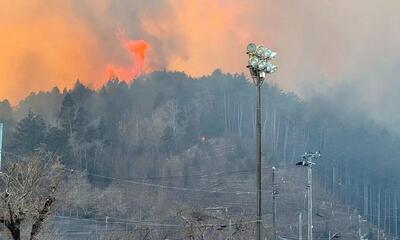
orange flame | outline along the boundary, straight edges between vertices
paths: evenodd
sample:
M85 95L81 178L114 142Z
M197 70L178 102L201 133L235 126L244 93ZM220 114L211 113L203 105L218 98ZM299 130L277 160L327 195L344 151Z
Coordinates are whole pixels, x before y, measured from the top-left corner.
M117 78L120 80L128 81L132 81L134 78L150 71L146 63L146 54L150 47L149 43L143 40L130 40L126 39L124 31L119 30L117 34L120 41L122 47L126 49L131 57L132 63L130 66L117 66L111 63L106 66L105 73L106 80Z

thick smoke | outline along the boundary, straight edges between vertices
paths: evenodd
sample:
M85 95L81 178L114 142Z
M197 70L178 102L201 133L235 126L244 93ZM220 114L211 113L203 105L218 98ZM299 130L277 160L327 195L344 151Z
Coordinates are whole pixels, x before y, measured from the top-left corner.
M71 88L77 79L96 88L106 81L111 71L123 77L135 77L137 72L167 68L167 63L172 54L183 56L182 52L184 48L178 33L165 38L161 38L144 29L144 20L149 19L160 22L170 22L173 18L173 12L168 9L168 5L162 1L138 1L122 0L118 1L104 0L95 1L85 0L59 1L19 0L4 2L0 12L1 19L0 24L2 35L0 42L0 77L2 85L0 89L0 99L7 98L11 100L14 105L31 91L48 90L54 86ZM137 63L144 53L147 60L143 63ZM125 32L125 36L121 38L120 29ZM171 30L168 34L173 34L175 30ZM136 48L137 54L133 53Z
M84 83L97 87L105 81L107 66L125 67L136 66L132 57L121 44L116 33L118 29L124 29L127 41L142 40L149 44L146 59L145 70L180 70L196 76L210 73L216 68L231 72L244 72L246 63L245 46L250 41L264 43L279 53L277 61L280 70L270 79L287 90L292 90L306 97L318 92L330 93L344 86L351 89L348 97L354 105L362 107L378 120L390 126L398 125L400 114L394 114L395 104L399 98L397 91L397 69L400 34L396 26L400 21L400 2L393 0L382 1L364 0L282 0L278 1L266 0L235 1L231 0L208 0L196 1L174 0L100 0L96 1L86 0L58 1L18 0L5 2L0 10L2 35L0 39L0 98L9 98L14 104L31 91L50 89L55 85L62 87L71 87L78 77Z

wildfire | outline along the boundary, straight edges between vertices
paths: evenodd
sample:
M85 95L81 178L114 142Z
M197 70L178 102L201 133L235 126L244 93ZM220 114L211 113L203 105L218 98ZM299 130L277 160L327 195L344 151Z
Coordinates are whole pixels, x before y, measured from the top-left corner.
M218 1L206 0L202 1L160 0L156 8L152 1L110 0L84 1L51 1L48 5L39 0L2 1L0 28L4 37L0 39L0 100L6 98L16 104L30 93L50 89L55 86L63 89L73 88L76 78L94 89L100 88L112 77L128 82L139 76L154 70L174 70L183 71L193 76L200 76L211 72L216 68L221 68L227 71L242 71L245 60L241 51L232 51L232 49L242 49L249 39L261 42L258 38L254 38L251 33L260 31L253 29L257 24L247 24L243 17L251 14L252 9L257 9L252 2L238 3L234 1ZM124 30L116 30L116 25L128 30L125 35ZM264 4L264 0L253 0L260 4ZM243 59L239 61L227 61L227 59ZM130 34L135 34L133 40Z
M150 70L146 63L146 54L150 47L149 43L143 40L131 40L127 39L123 31L119 30L117 35L120 41L122 47L127 50L130 56L132 63L130 66L117 66L111 63L106 66L105 72L105 76L106 80L112 79L113 78L117 78L121 80L128 81L132 81L136 77L143 74L148 72Z

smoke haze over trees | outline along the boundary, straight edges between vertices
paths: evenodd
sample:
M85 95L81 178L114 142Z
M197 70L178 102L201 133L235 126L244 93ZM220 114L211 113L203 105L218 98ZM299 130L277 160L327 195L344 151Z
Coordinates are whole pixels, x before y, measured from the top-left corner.
M231 1L204 0L200 2L176 0L108 0L90 1L86 0L56 1L48 5L39 0L6 1L0 13L4 17L1 26L7 36L0 39L0 76L2 80L1 97L6 98L14 105L32 91L48 90L54 86L72 88L77 77L86 85L100 87L107 80L104 76L108 64L124 67L131 66L132 58L120 42L117 33L119 29L125 30L128 40L144 40L150 44L146 63L151 70L184 71L193 76L209 74L217 67L231 73L242 72L246 63L243 51L248 41L263 42L279 53L283 57L278 59L279 77L272 77L284 90L292 90L304 96L312 95L316 92L329 92L338 85L351 91L348 96L353 104L369 113L377 120L398 131L400 116L397 111L399 81L398 76L400 34L395 23L400 22L400 3L396 0L386 0L384 5L378 1L352 0L308 0L285 0L279 1L265 0Z
M239 191L207 187L211 182L198 183L197 174L214 175L219 172L254 171L254 88L244 75L228 74L216 70L210 75L194 79L180 72L154 72L137 79L131 85L114 78L96 92L77 81L73 89L61 91L55 88L48 92L33 93L19 103L17 108L12 108L6 99L0 103L0 121L5 123L5 152L22 156L28 156L40 150L55 153L66 168L86 173L92 185L100 187L114 187L114 178L148 182L162 186L185 189L201 186L202 190L189 197L185 194L175 196L178 204L183 199L196 198L198 202L187 204L200 207L212 203L211 199L201 195L202 191L216 191L216 200L219 191ZM373 224L378 224L389 234L393 235L398 227L392 216L397 215L397 207L400 163L400 142L398 137L373 121L360 109L355 108L337 93L338 98L331 99L323 96L317 96L305 101L270 84L263 85L264 118L263 127L264 161L268 164L284 168L294 165L300 155L309 150L319 150L324 154L316 166L318 181L324 191L332 194L339 201L358 210ZM226 184L235 190L228 182L217 180L215 187ZM162 195L151 195L150 199L163 199ZM250 176L241 179L253 181ZM160 207L157 211L168 211Z

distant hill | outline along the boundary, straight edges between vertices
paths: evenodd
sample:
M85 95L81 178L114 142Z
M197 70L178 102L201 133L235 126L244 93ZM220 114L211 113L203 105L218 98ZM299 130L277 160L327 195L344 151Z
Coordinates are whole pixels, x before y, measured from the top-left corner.
M97 186L106 186L112 183L110 179L100 179L97 175L125 179L143 179L152 183L187 188L198 185L200 180L192 175L212 175L216 185L205 186L201 184L202 189L220 189L217 191L229 191L217 184L225 183L217 172L244 171L254 168L254 87L244 75L232 75L216 70L209 76L193 79L181 72L155 72L137 79L130 85L113 78L103 87L96 91L84 86L78 81L73 89L60 91L56 88L48 92L32 93L13 110L7 101L0 102L0 121L5 122L5 152L23 155L41 149L56 153L69 168L87 171L91 182ZM356 210L373 224L377 224L389 234L395 235L398 229L397 214L400 144L398 137L391 135L382 127L376 124L361 111L347 108L345 103L321 97L305 101L266 82L263 87L263 156L266 166L291 167L304 151L321 151L323 157L318 161L315 169L321 189L346 206ZM229 177L230 181L239 181L243 178ZM188 176L183 179L172 177L176 175ZM209 151L198 149L210 147Z

